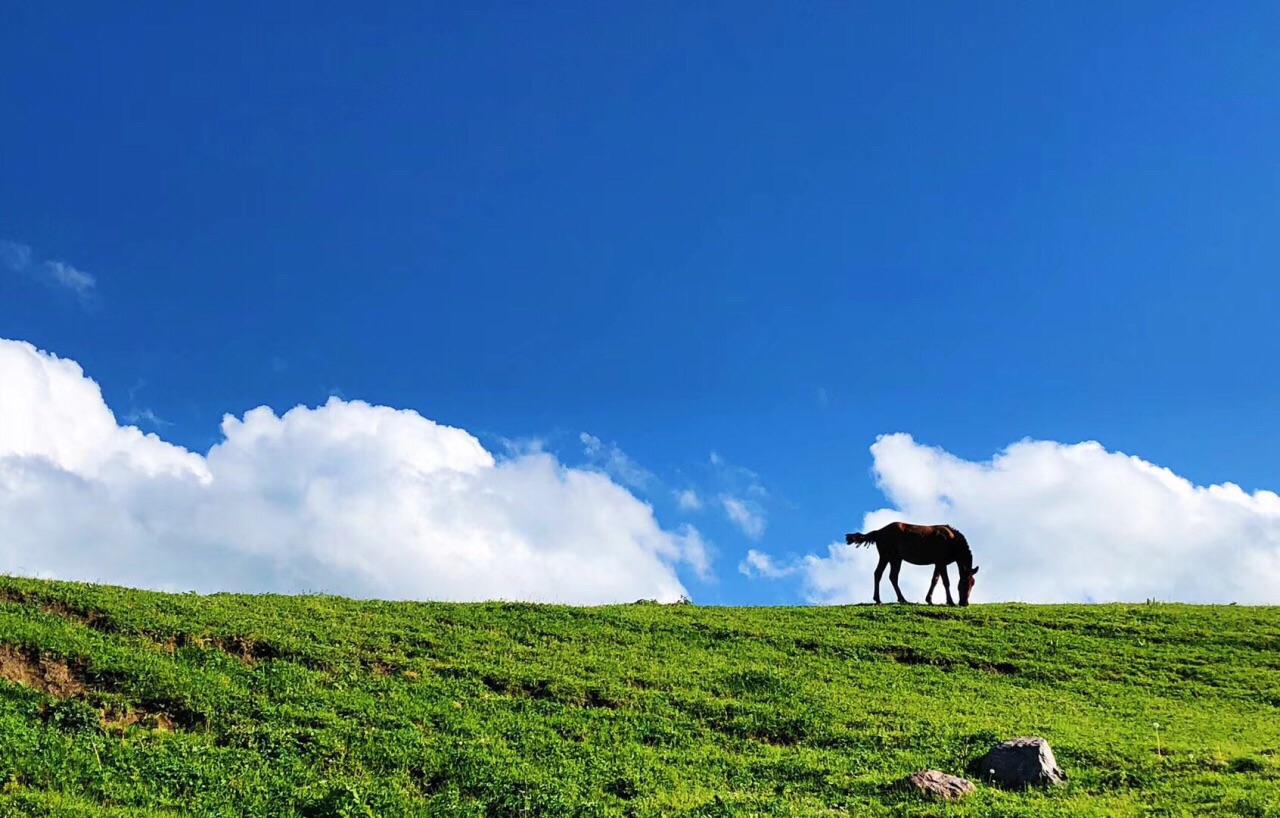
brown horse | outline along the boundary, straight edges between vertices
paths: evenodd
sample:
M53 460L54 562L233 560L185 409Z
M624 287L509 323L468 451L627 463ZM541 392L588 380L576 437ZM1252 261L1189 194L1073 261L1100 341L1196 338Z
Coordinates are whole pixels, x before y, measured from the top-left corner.
M935 570L925 602L930 604L933 591L940 578L947 596L947 605L954 605L946 568L949 563L956 562L959 572L959 605L967 606L979 567L974 565L971 551L966 539L960 532L948 525L926 526L895 522L878 530L866 533L851 533L846 535L846 544L859 546L874 542L879 554L879 563L875 571L874 603L881 603L879 588L885 566L891 566L890 580L899 602L907 602L898 585L898 575L903 561L919 565L935 565Z

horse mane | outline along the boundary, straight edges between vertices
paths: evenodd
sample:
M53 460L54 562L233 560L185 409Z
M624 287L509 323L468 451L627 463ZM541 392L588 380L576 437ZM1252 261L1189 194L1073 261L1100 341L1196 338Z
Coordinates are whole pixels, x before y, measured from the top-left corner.
M968 566L972 567L973 561L973 555L970 547L964 535L955 529L948 526L955 536L959 553L963 555L963 562L967 562ZM962 561L958 559L956 564L961 565Z

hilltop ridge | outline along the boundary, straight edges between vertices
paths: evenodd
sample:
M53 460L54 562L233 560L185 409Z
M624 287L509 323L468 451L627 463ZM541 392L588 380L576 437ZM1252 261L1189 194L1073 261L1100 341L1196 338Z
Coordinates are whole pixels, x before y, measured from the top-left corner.
M1280 704L1280 609L1175 605L976 605L966 610L899 605L816 608L718 608L637 604L586 608L523 604L390 603L321 596L178 595L8 577L0 579L0 808L18 815L964 815L1280 815L1277 708ZM1009 793L986 787L959 804L929 804L895 787L895 781L923 766L958 773L998 739L1031 734L1047 737L1072 781L1059 792Z

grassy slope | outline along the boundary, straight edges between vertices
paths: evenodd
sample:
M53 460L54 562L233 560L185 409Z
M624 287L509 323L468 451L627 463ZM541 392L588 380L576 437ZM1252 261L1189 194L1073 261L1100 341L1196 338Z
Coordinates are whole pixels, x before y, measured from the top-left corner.
M1280 610L1237 607L983 605L960 611L916 606L733 609L643 605L582 609L549 606L380 603L331 598L170 595L0 577L0 673L27 683L0 682L0 814L65 815L854 815L1280 815L1280 651ZM929 804L894 788L894 782L917 767L959 772L996 739L1028 734L1048 737L1072 783L1053 793L1009 793L985 787L961 805Z

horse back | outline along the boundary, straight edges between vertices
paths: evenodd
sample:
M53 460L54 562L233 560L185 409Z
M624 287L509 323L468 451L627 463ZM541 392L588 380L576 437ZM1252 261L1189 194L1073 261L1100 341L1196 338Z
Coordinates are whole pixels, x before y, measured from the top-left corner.
M956 559L957 544L964 541L962 535L949 525L920 525L897 522L889 525L877 532L877 542L882 542L892 550L894 556L915 564L933 564L950 562Z
M953 540L959 538L959 532L949 525L922 525L899 522L895 522L880 530L890 532L898 538L926 540L930 539Z

